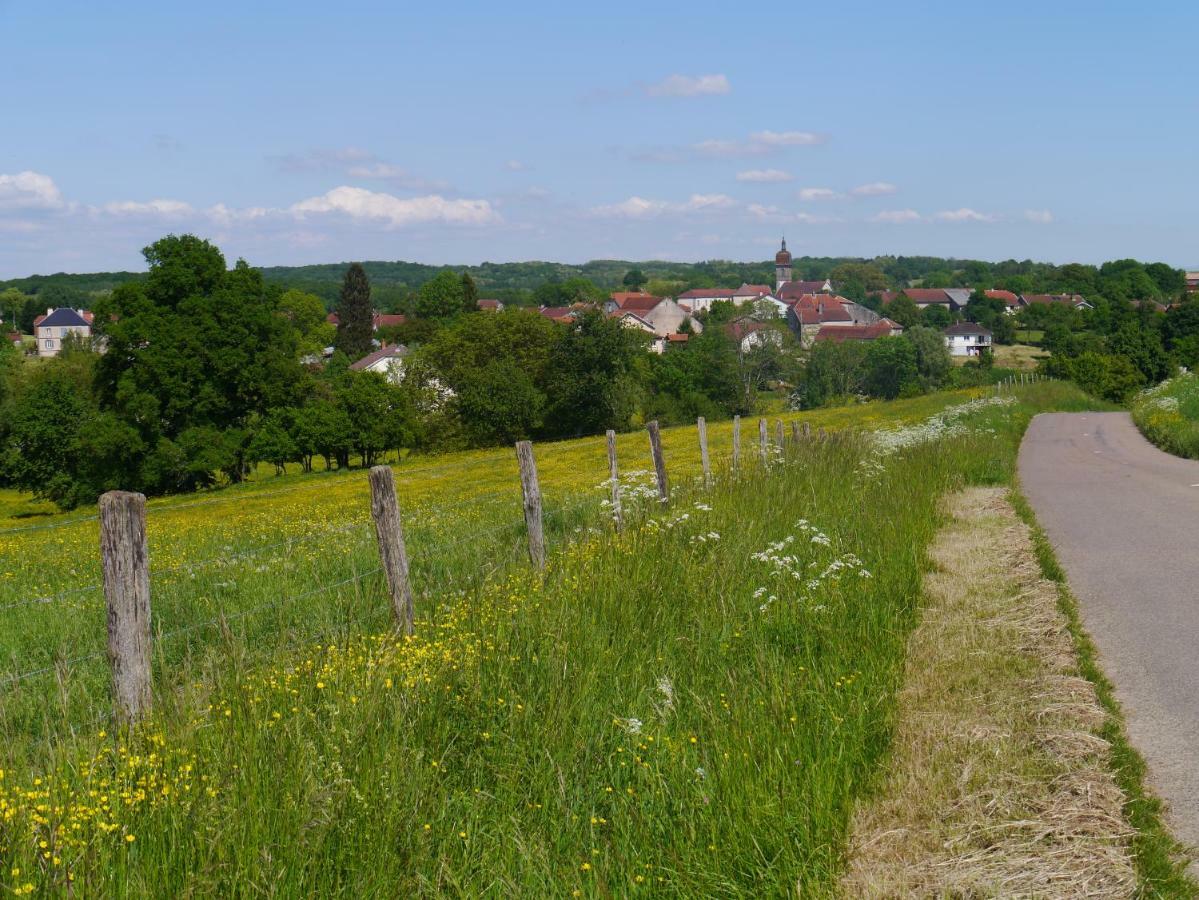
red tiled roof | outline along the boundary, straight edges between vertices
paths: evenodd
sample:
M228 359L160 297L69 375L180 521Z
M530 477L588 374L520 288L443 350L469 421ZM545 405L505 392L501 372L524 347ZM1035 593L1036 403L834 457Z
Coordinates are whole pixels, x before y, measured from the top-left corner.
M406 316L399 314L386 314L374 312L372 318L372 323L373 329L377 329L381 327L392 327L405 324L407 320ZM338 314L335 312L329 312L326 317L327 324L339 325L340 321Z
M612 294L611 298L621 310L628 310L645 312L654 308L662 302L662 298L642 293L629 293L625 294Z
M477 300L477 307L481 310L490 310L497 311L500 306L500 301L497 299L491 299L481 298Z
M730 322L724 326L724 332L734 339L739 341L749 335L768 327L766 323L760 322L750 319L743 318Z
M734 289L714 288L700 288L686 291L678 295L677 300L700 299L712 298L723 299L731 299L735 293Z
M19 344L23 342L23 335L19 332L12 332L7 334L7 338L10 342L15 344Z
M45 314L37 316L34 320L33 326L35 330L47 317Z
M770 288L765 285L744 284L733 293L733 297L760 297L770 293Z
M1001 300L1008 306L1014 306L1019 305L1019 298L1015 293L1004 290L992 289L985 291L985 296L991 299L996 299Z
M809 280L805 281L792 281L783 283L778 292L779 298L784 300L793 299L805 294L815 294L825 292L825 286L828 280Z
M687 342L689 339L689 334L685 333L674 333L667 335L666 340L672 343L678 343Z

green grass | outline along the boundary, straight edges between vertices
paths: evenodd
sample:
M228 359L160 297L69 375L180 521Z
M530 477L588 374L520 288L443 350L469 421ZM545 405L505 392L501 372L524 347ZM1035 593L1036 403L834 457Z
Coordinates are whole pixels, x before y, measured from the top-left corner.
M537 448L549 499L552 563L543 579L525 563L511 453L462 454L397 470L419 597L416 638L397 641L386 628L387 604L378 575L353 579L376 566L361 473L304 477L240 489L201 505L177 500L151 505L151 555L167 564L154 578L155 617L166 636L156 644L156 715L133 735L114 735L101 717L106 703L103 659L67 664L63 655L102 648L103 606L99 598L12 608L0 635L11 670L48 657L51 672L17 683L0 705L9 759L0 786L0 885L96 895L234 894L407 896L415 894L626 895L643 889L677 896L822 896L836 889L852 807L869 787L888 748L904 654L943 493L966 484L1009 484L1023 427L1041 409L1088 409L1089 401L1068 384L1043 383L1018 391L1018 403L982 407L956 426L924 428L925 443L899 450L874 467L867 444L854 436L804 444L767 471L756 464L747 422L742 471L706 490L694 480L694 431L680 428L664 435L676 491L671 507L644 506L616 538L600 510L604 442L592 439ZM36 587L68 589L93 577L94 521L0 535L0 570L23 572L9 590L55 564L74 573ZM832 411L819 423L866 428L912 423L966 398L958 394ZM644 435L630 435L621 444L625 460L643 459ZM711 428L718 466L725 468L729 431ZM195 573L169 567L215 553L219 561ZM791 537L773 556L794 556L780 568L756 555ZM272 537L293 543L263 552Z
M1146 787L1147 767L1143 758L1128 740L1124 718L1112 685L1099 666L1096 648L1082 625L1077 600L1068 586L1065 574L1047 537L1036 521L1032 508L1018 491L1012 491L1012 498L1019 517L1029 525L1042 574L1058 585L1058 606L1067 620L1079 663L1079 673L1094 685L1097 697L1108 715L1099 735L1111 745L1111 766L1125 798L1124 815L1135 831L1132 846L1140 888L1139 896L1182 898L1199 896L1199 886L1187 875L1188 855L1165 825L1163 804Z
M1137 395L1130 406L1133 420L1148 440L1169 453L1192 459L1199 459L1199 378L1192 372L1173 378Z

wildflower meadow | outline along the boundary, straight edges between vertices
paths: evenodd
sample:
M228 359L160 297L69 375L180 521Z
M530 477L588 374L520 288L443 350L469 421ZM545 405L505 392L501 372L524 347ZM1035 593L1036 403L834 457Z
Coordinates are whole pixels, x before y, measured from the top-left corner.
M834 891L854 802L868 794L888 749L905 646L944 492L968 484L1008 484L1023 427L1040 410L1086 408L1089 401L1071 386L1049 381L1001 397L958 392L803 416L831 437L789 443L760 459L752 423L743 423L742 465L729 471L730 423L708 426L717 476L704 485L693 427L662 432L674 490L667 506L650 491L645 434L620 436L625 528L613 526L603 438L536 447L545 500L549 566L540 574L526 560L515 457L507 450L404 461L395 470L417 594L415 634L402 638L393 632L371 527L365 472L272 478L211 495L149 504L156 709L132 732L110 721L95 519L90 514L6 520L0 527L0 634L5 684L0 714L7 754L0 777L0 885L13 892L95 896L229 894L396 896L441 894L757 896Z

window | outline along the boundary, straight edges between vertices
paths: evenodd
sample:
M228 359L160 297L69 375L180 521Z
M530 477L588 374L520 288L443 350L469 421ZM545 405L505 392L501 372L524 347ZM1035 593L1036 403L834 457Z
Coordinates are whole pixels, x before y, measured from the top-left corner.
M44 341L45 349L53 349L54 345L53 339L47 339Z

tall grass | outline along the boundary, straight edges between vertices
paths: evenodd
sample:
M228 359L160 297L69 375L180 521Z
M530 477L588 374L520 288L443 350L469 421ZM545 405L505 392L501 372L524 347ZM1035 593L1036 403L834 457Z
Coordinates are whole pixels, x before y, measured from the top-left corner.
M68 704L52 690L11 700L9 734L16 756L0 785L0 885L96 895L156 894L402 895L419 894L623 895L644 889L687 896L824 895L835 885L851 806L868 788L888 743L905 645L942 493L965 483L1007 483L1023 426L1037 409L1086 404L1072 387L1050 384L1026 389L1019 404L980 407L950 427L933 422L914 443L894 439L883 457L862 437L807 444L766 468L751 464L707 490L684 478L672 506L635 512L623 536L613 536L594 498L558 519L549 572L537 578L522 559L521 534L474 503L472 526L495 529L485 540L446 515L441 550L429 552L415 638L397 640L377 618L387 606L374 575L289 605L181 633L182 650L162 650L155 719L133 736L82 727L69 736L37 716L38 705ZM311 550L283 549L273 566L235 569L234 595L245 608L374 564L365 523ZM155 593L155 605L200 603L220 587L181 576ZM103 697L99 680L79 694ZM597 483L596 466L575 481Z
M1168 380L1137 395L1131 405L1132 418L1146 438L1165 451L1186 458L1199 459L1199 378L1192 372Z

